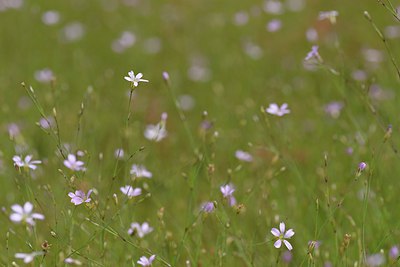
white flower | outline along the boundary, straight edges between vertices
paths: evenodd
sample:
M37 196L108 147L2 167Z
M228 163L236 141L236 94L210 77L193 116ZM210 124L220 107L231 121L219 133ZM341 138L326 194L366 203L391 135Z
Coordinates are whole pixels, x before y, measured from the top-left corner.
M82 262L76 259L70 258L66 258L65 260L64 258L64 263L74 265L82 265Z
M132 186L128 185L127 185L123 187L120 187L121 192L130 198L141 195L142 191L141 188L132 188Z
M44 255L44 252L42 251L35 251L37 252L27 253L17 253L15 254L15 258L19 259L23 259L24 261L24 263L29 263L33 261L36 256Z
M285 232L285 223L283 222L281 222L279 226L280 229L273 228L271 229L271 233L276 237L279 239L274 243L274 245L276 248L280 248L282 244L282 242L284 243L288 250L292 250L292 245L286 240L284 239L289 239L296 233L292 230L294 229L290 229Z
M15 166L21 167L25 167L29 168L33 170L34 170L38 167L34 164L39 164L43 163L39 160L37 160L31 161L32 157L32 155L27 155L23 161L21 156L15 156L13 157L14 165Z
M125 76L124 79L133 83L134 87L137 87L139 82L149 82L148 80L142 79L140 79L144 76L143 75L142 73L139 73L135 76L133 71L132 71L128 72L128 74L130 76Z
M79 190L76 190L75 193L71 192L68 193L68 195L71 199L71 203L72 203L75 205L79 205L85 202L85 203L89 203L91 200L90 196L93 191L94 190L89 190L87 194L87 196L83 191Z
M73 154L69 154L66 161L65 159L64 161L64 165L68 168L74 171L79 171L87 169L84 166L83 168L84 162L77 160L76 156Z
M146 222L144 222L141 226L139 223L133 222L135 223L131 223L131 225L129 229L128 230L128 234L130 235L137 234L139 238L142 238L153 231L153 228Z
M11 208L12 209L14 213L13 212L10 216L10 220L17 223L21 222L25 222L33 226L35 225L34 219L43 220L45 219L44 215L37 213L32 213L33 207L33 206L30 202L26 202L23 207L17 204L12 205Z
M321 12L320 11L318 19L320 20L329 19L332 24L335 24L336 22L336 18L339 14L338 11L334 10L330 11L327 11Z
M249 153L241 150L237 150L235 153L235 157L240 160L242 161L251 162L253 159L252 155Z
M139 165L133 164L130 171L130 174L135 176L137 178L143 177L146 178L150 178L152 177L152 173L146 169L143 165Z
M282 116L291 112L289 111L291 110L287 109L288 105L287 103L282 104L282 106L280 107L275 103L273 103L269 105L269 106L266 110L267 113L278 116Z
M161 120L158 124L154 125L148 125L145 130L144 135L146 139L158 142L165 138L167 135L166 125L167 113L163 113L161 116Z
M156 256L157 255L153 255L148 258L144 256L140 257L140 260L136 262L138 263L138 264L143 266L144 267L148 267L152 265L152 263L154 260Z

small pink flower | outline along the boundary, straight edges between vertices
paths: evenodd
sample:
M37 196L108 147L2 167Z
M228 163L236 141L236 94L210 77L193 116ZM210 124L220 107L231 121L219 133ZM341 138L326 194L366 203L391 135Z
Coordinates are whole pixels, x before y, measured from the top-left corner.
M24 222L25 222L33 226L35 225L35 219L42 220L44 220L44 215L37 213L32 213L33 207L32 203L28 202L26 202L23 207L17 204L12 205L11 208L12 209L14 213L13 212L10 216L10 220L17 223Z
M64 165L68 168L74 171L83 171L87 169L83 166L84 164L84 162L77 160L76 156L73 154L69 154L66 161L65 159L64 161Z
M150 267L156 256L157 255L153 255L148 258L144 256L140 257L140 259L136 262L140 265L144 267Z
M267 113L278 116L283 116L290 113L290 110L286 108L288 108L288 104L286 103L282 104L280 108L276 103L271 103L267 109L266 110Z
M76 193L71 192L67 194L71 199L71 203L73 203L75 205L79 205L85 202L85 203L89 203L91 200L90 196L93 191L94 190L89 190L86 196L83 191L79 190L78 190L74 192Z

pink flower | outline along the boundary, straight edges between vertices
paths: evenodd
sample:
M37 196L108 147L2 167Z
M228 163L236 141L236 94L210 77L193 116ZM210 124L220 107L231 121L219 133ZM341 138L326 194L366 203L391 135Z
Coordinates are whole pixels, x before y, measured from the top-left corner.
M287 109L288 105L287 103L282 104L282 106L280 107L275 103L271 103L267 109L266 110L267 113L278 116L283 116L290 113L290 111L291 110Z
M79 190L76 190L74 194L73 192L68 193L68 195L71 199L71 203L72 203L75 205L79 205L85 202L85 203L89 203L91 201L90 194L91 194L93 190L89 190L86 196L83 191Z
M84 165L84 162L77 160L76 156L73 154L69 154L66 161L65 159L64 161L64 165L68 168L74 171L79 171L83 170L83 172L86 168L82 165Z
M34 170L38 167L35 165L43 163L39 160L37 160L31 161L32 157L32 155L27 155L23 161L21 156L13 156L14 166L30 168L30 169Z
M157 255L153 255L148 258L144 256L140 257L139 261L137 261L138 264L143 266L144 267L148 267L152 265L152 263L154 260L156 256Z

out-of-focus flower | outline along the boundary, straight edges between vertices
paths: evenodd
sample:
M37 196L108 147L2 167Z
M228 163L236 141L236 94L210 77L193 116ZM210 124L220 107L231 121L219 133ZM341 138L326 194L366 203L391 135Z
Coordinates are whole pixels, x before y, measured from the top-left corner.
M271 231L272 235L273 235L278 238L274 245L276 248L280 248L282 244L283 243L284 243L288 250L292 250L293 248L289 241L285 240L288 239L290 239L295 233L292 228L286 231L285 230L285 223L283 222L281 222L279 226L279 230L276 228L272 228Z
M74 171L79 171L87 169L83 166L84 164L84 162L77 160L76 156L73 154L69 154L66 160L64 160L64 165L68 168Z
M331 10L333 11L326 11L320 12L318 18L319 20L323 20L327 19L333 24L337 23L336 22L336 18L339 14L339 12L335 10Z
M157 255L153 255L148 258L144 256L141 256L139 260L136 262L140 265L144 267L150 267L156 256Z
M358 170L361 171L363 171L367 166L368 165L364 162L360 162L358 166Z
M201 210L207 213L211 213L212 212L216 209L215 208L214 202L209 201L204 203L203 203L201 207Z
M23 207L21 205L15 204L11 206L12 211L15 212L10 215L10 220L17 223L24 222L25 222L33 226L35 225L35 219L40 220L44 220L44 215L37 213L32 213L33 209L33 207L32 203L28 202L26 202Z
M124 157L124 150L121 148L119 148L115 150L114 154L115 158L119 159L123 159Z
M138 73L136 76L133 71L129 71L128 74L128 76L125 76L124 79L132 83L134 87L137 87L140 81L141 82L149 82L148 80L142 79L143 75L142 73Z
M133 46L136 42L136 37L134 33L128 31L124 31L121 35L120 38L114 41L113 40L112 47L113 51L118 53L122 53L123 52L127 49Z
M233 21L235 25L240 26L247 24L247 23L249 19L248 13L245 11L241 11L234 14L234 16Z
M236 205L236 200L233 194L235 190L235 189L232 184L227 184L225 185L220 187L220 190L223 195L224 198L228 200L230 206L232 206Z
M140 238L142 238L153 231L153 228L146 222L145 222L142 224L136 223L138 222L134 222L132 223L131 224L129 230L128 228L128 233L129 235L133 235L135 234Z
M17 253L15 254L15 258L19 259L23 259L24 263L29 263L33 261L35 257L42 255L44 255L44 252L42 251L34 251L36 252L26 253Z
M340 116L340 113L342 109L344 106L343 102L335 101L328 103L324 108L325 112L333 118L336 119Z
M44 129L50 129L55 123L55 122L54 118L50 116L51 117L41 118L39 121L39 125Z
M129 173L137 178L142 178L140 177L146 178L150 178L152 177L152 173L146 169L143 165L139 165L133 164Z
M263 8L266 13L278 15L283 13L284 9L283 10L283 6L281 2L276 0L268 0L264 2L264 4Z
M286 103L282 104L280 108L276 103L271 103L267 109L266 110L267 113L278 116L283 116L290 113L290 110L288 108L288 104Z
M235 153L235 157L240 160L243 161L249 162L253 161L253 158L251 154L247 152L241 150L237 150Z
M282 26L282 21L278 19L274 19L268 22L266 27L268 32L276 32L280 30Z
M82 262L76 259L70 258L71 257L64 259L64 263L72 265L78 265L78 266L82 265Z
M42 22L47 25L54 25L58 23L60 18L60 16L59 12L52 10L50 10L43 13L42 18Z
M377 254L368 255L366 258L366 265L369 267L376 267L381 266L385 264L386 260L383 254L381 253L375 253Z
M130 198L141 195L142 191L142 189L140 188L133 188L132 186L128 185L127 185L123 187L120 187L121 192L129 198Z
M74 192L76 193L71 192L67 194L71 199L71 203L73 203L75 205L79 205L85 202L85 203L89 203L91 200L90 196L93 191L94 190L89 190L87 194L87 196L83 191L79 190L78 190Z
M317 62L322 62L322 60L321 56L320 56L318 51L319 47L317 45L313 45L311 50L307 55L304 60L307 61L311 59L316 59L319 61Z
M37 81L43 83L48 83L55 79L55 77L52 70L48 68L44 68L46 69L39 70L35 72L34 76Z
M286 251L282 254L282 258L283 262L285 262L287 264L291 262L293 257L292 253L290 251Z
M21 156L13 156L14 166L17 166L21 168L28 168L34 170L38 167L36 165L43 163L39 160L35 160L31 161L32 157L32 155L27 155L23 161Z
M395 246L392 246L389 251L389 258L393 260L395 260L399 258L400 254L399 248L396 244Z
M316 42L318 39L318 32L313 28L309 28L306 32L306 37L309 42Z
M79 22L74 22L67 24L62 31L62 40L66 42L74 42L78 41L83 37L85 33L85 29L83 25Z
M147 125L144 135L146 139L158 142L165 138L167 136L166 123L167 117L167 113L163 113L161 116L161 120L158 124L154 125Z

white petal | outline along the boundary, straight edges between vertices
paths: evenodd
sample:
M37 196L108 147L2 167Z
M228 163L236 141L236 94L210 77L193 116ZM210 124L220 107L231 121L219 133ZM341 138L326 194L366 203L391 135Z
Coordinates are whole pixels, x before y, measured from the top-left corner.
M274 244L274 245L276 248L280 248L282 244L282 242L279 238Z
M11 206L11 209L15 212L19 214L22 214L23 212L23 210L22 206L18 205L19 204L15 204Z
M273 229L272 227L271 232L274 236L279 237L280 235L280 231L278 229L274 228Z
M290 238L296 233L292 230L294 229L290 229L287 231L286 232L284 235L284 238Z
M286 232L285 231L285 223L283 222L281 222L279 226L281 234L282 233Z
M283 240L284 243L288 250L292 250L293 248L291 244L286 240Z
M28 202L27 201L24 205L24 209L23 207L25 213L29 213L27 214L31 213L32 209L33 211L33 207L32 203Z
M21 214L17 213L14 213L10 215L10 220L14 222L18 222L22 221L23 216Z

